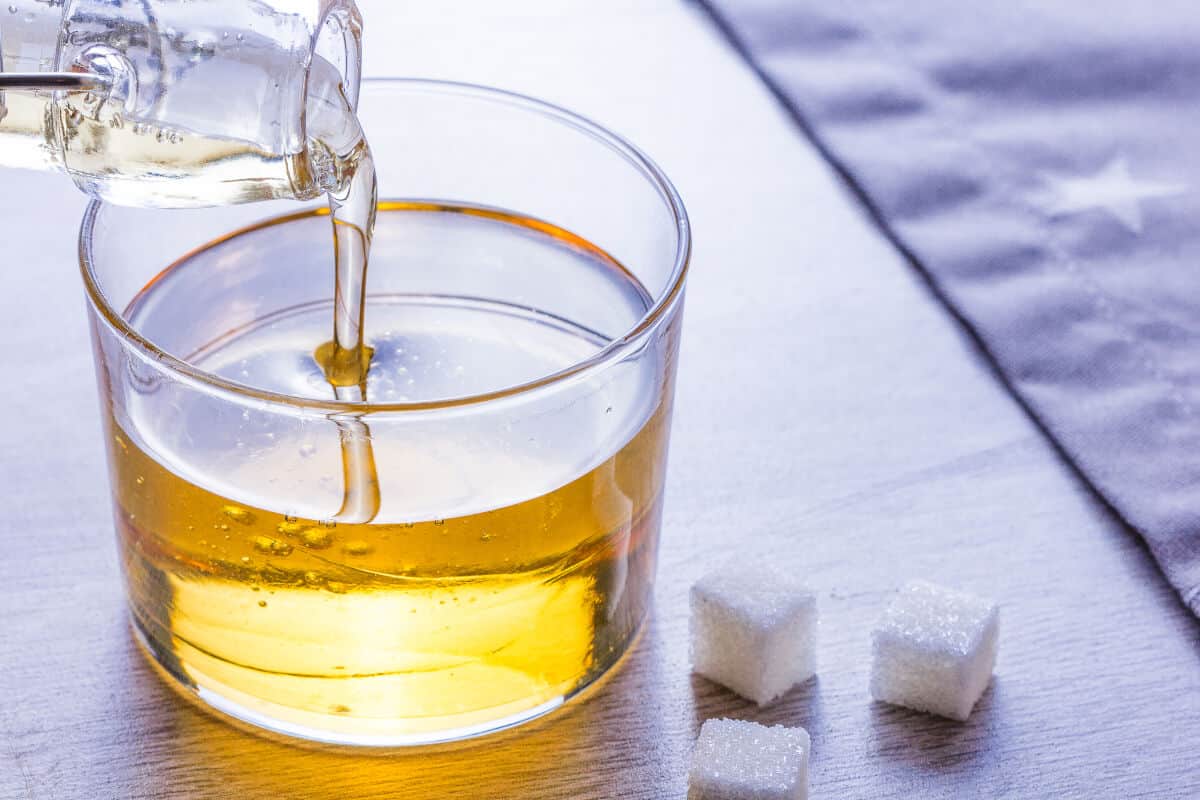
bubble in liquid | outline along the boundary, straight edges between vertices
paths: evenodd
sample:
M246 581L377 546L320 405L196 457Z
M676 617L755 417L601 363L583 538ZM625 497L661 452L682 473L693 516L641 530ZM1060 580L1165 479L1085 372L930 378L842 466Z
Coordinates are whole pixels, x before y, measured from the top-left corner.
M367 542L360 540L353 540L343 544L342 552L351 556L361 556L370 554L374 548Z
M9 5L8 10L10 14L16 14L18 11L17 7L14 5Z
M480 537L480 541L485 542L489 542L495 538L495 534L488 532L483 532Z
M315 454L316 448L314 444L310 443L305 443L300 446L299 451L300 457L307 458Z
M286 519L277 525L277 532L286 536L294 537L300 535L303 531L305 526L294 520Z
M258 606L264 608L267 606L267 602L265 600L261 600L259 601L258 602Z
M325 588L332 593L339 594L344 594L347 590L346 584L335 581L330 581L325 584Z
M314 571L306 571L303 576L303 582L311 586L321 586L324 582L320 575Z
M301 539L304 546L313 549L325 549L332 545L333 538L329 531L321 528L313 527L315 528L309 528L302 533Z
M145 484L145 477L140 475L135 478L135 483L140 486Z
M255 549L265 554L279 556L288 556L293 550L292 545L266 536L255 536L251 540Z
M238 523L244 525L250 525L254 523L256 518L254 514L246 509L235 505L229 504L222 507L222 513L229 518Z

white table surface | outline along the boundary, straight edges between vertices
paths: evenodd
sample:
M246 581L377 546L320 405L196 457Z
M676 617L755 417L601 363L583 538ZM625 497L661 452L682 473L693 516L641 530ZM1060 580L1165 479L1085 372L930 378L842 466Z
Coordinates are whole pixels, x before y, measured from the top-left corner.
M0 798L682 798L688 751L702 719L715 714L803 725L813 734L813 798L1200 798L1200 627L1176 599L1140 543L1085 486L996 380L989 366L912 270L871 227L832 173L698 9L675 0L420 3L359 0L368 24L367 74L416 75L488 83L541 96L591 116L643 146L674 178L691 212L695 236L654 617L634 653L600 691L531 727L467 745L373 756L294 748L234 730L178 700L145 665L128 635L123 613L74 237L82 203L65 178L0 171L0 317L9 325L0 429L0 495L5 521L0 559ZM734 557L766 557L804 577L819 592L822 618L820 678L764 712L687 672L686 589L704 571ZM869 625L898 583L918 575L992 595L1004 604L997 678L964 725L873 704L866 693Z

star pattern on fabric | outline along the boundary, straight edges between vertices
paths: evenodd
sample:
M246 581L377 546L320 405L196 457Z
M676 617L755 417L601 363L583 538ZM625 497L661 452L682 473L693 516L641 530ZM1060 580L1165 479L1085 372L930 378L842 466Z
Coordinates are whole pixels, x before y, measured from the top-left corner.
M1083 176L1067 176L1059 174L1045 174L1041 177L1052 193L1046 205L1047 212L1054 216L1065 216L1091 210L1105 211L1136 235L1144 231L1141 203L1145 199L1174 196L1186 192L1189 188L1183 184L1153 182L1132 178L1126 158L1116 157L1094 174Z

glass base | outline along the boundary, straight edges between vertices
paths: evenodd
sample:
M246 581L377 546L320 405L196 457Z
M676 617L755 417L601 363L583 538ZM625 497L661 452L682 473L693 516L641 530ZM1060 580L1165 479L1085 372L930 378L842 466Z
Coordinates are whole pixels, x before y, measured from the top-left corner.
M138 647L154 670L175 693L193 705L218 719L246 732L296 745L307 743L358 748L400 748L443 744L471 739L513 728L536 720L572 701L581 703L619 671L628 657L636 648L646 626L644 619L637 625L618 658L607 667L570 692L515 713L501 715L482 723L441 728L420 733L400 732L366 734L359 732L341 732L322 726L309 725L265 712L258 707L243 703L224 687L202 675L191 677L178 671L176 659L168 656L160 657L147 634L143 631L135 615L130 613L130 627ZM384 724L405 727L412 725L412 720L379 721ZM296 716L294 709L280 709L290 716ZM311 714L312 717L331 716Z

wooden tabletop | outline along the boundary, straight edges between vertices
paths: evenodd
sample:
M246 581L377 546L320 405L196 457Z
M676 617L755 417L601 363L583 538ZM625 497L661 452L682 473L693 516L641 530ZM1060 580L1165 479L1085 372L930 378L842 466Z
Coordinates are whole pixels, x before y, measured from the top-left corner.
M874 231L832 174L698 9L674 0L419 3L360 0L369 29L367 72L481 81L545 97L597 118L641 145L673 176L691 212L697 239L685 323L659 578L653 617L631 657L596 692L530 727L463 745L374 755L294 747L235 730L178 699L146 665L130 639L123 612L82 294L74 259L74 236L82 204L64 177L0 172L0 312L9 327L0 365L9 380L2 399L0 489L6 523L0 553L0 798L679 798L685 794L687 753L703 718L725 716L804 725L813 737L813 798L1200 798L1200 627L1171 592L1141 544L1086 487L998 382L983 358L905 262ZM687 588L703 572L734 556L768 558L806 579L819 594L822 619L819 678L765 712L688 673ZM921 576L994 596L1003 604L997 676L967 724L958 724L872 703L866 691L869 625L898 583Z

